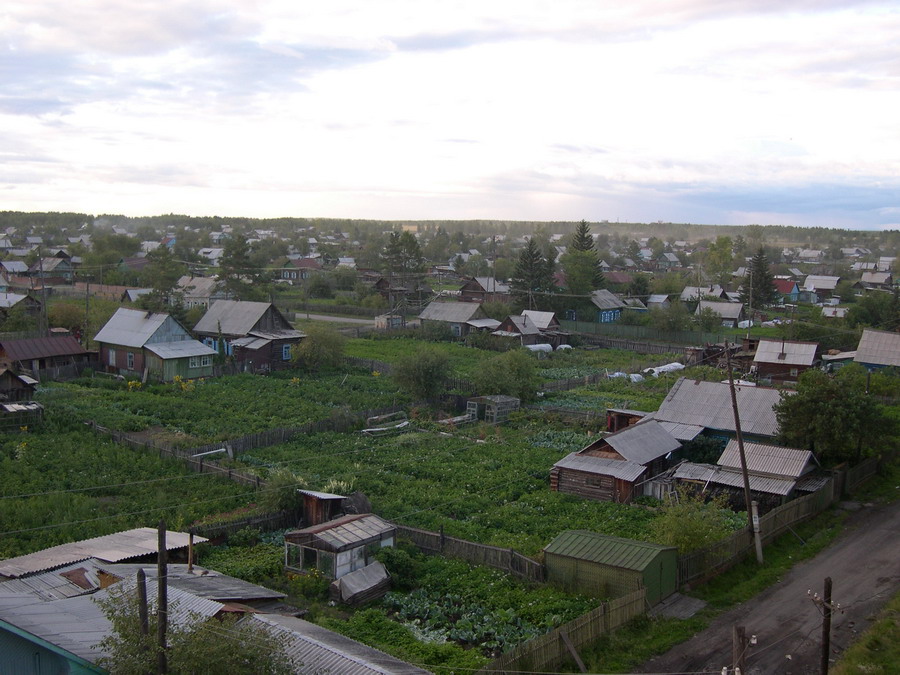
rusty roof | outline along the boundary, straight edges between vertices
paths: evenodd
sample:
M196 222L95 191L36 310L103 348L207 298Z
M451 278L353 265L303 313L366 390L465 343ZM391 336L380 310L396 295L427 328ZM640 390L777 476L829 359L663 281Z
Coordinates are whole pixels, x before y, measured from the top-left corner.
M22 361L53 356L80 355L86 354L87 350L79 344L73 336L63 336L61 337L43 337L27 339L0 341L0 348L11 361Z

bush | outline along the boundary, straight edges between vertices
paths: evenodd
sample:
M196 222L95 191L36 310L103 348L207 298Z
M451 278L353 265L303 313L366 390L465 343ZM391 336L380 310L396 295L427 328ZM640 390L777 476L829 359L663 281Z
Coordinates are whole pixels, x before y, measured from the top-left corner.
M519 349L495 356L485 361L480 371L475 375L474 383L479 394L484 395L502 394L517 397L524 401L533 400L540 385L540 380L535 362L531 355L524 350Z
M393 377L397 384L416 399L430 399L435 398L444 390L444 384L450 373L450 363L446 354L433 347L421 347L415 352L398 360L394 365L393 372Z
M311 370L317 370L323 367L336 367L341 364L343 358L345 338L341 334L329 327L320 323L313 323L305 328L306 337L291 348L291 355L293 361Z

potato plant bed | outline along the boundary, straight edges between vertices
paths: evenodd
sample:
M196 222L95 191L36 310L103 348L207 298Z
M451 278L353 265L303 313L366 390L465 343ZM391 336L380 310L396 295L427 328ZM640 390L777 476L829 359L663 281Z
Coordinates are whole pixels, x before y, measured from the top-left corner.
M344 410L363 410L380 408L408 401L390 379L355 369L315 375L298 371L280 373L267 376L245 374L170 384L138 385L102 379L83 379L73 383L55 384L39 393L38 398L61 413L78 420L94 420L100 425L122 431L138 431L153 427L162 427L182 436L184 445L214 442L274 428L299 426L307 422L325 419Z

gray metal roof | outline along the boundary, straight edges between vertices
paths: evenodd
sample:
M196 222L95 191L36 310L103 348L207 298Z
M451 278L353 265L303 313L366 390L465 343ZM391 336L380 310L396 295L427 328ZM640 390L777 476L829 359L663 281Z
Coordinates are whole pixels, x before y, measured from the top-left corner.
M290 616L267 614L255 614L247 617L241 621L256 621L266 627L269 632L285 641L285 652L299 672L333 673L343 675L425 675L429 672L315 624Z
M156 313L120 307L94 338L96 342L140 348L147 342L170 316L164 313Z
M643 474L647 467L630 461L596 457L573 452L554 464L554 468L561 468L602 475L610 476L624 481L633 482Z
M803 288L808 291L831 290L835 290L836 287L840 280L840 277L836 276L810 275L805 278Z
M10 308L25 299L27 296L22 294L12 293L2 293L0 296L0 308Z
M304 489L300 489L296 490L301 494L314 497L320 499L326 500L347 499L346 496L330 493L316 491Z
M817 351L819 347L819 343L768 339L760 339L753 362L775 364L811 366L815 360Z
M556 316L554 312L539 311L533 310L522 310L521 315L526 317L541 330L546 330L553 322Z
M507 319L515 328L516 332L508 331L514 335L540 335L540 330L536 324L527 317L519 315L510 315ZM508 332L506 331L496 331L499 332Z
M659 424L675 438L682 442L692 440L703 432L704 427L695 425L663 421L659 421ZM648 416L646 419L656 419Z
M654 420L643 420L637 424L626 428L602 439L627 460L643 465L676 450L681 447L681 443L668 432L664 427Z
M591 301L599 310L606 310L621 309L626 307L625 303L611 292L605 289L599 289L601 290L596 290L591 293Z
M263 317L272 303L243 301L217 300L210 307L195 327L194 330L199 333L216 334L220 332L224 335L247 335Z
M652 543L621 538L583 530L570 530L560 534L544 548L544 552L598 563L614 567L637 571L643 571L661 552L677 550L675 548Z
M744 441L744 446L746 462L748 471L770 475L790 477L795 479L813 469L813 454L809 451ZM729 441L717 462L720 466L741 470L738 442L735 440Z
M492 277L476 277L474 278L485 291L489 293L510 293L510 286L503 282L498 281Z
M0 561L0 576L11 577L20 577L66 565L93 557L108 562L116 562L157 552L158 535L156 528L138 528L57 546L21 556ZM188 547L189 533L168 531L166 538L166 549L171 550ZM206 537L194 536L194 544L207 541Z
M0 593L21 593L34 596L44 601L50 601L79 596L92 592L100 587L100 581L98 575L98 567L95 560L84 560L55 570L17 579L11 579L0 582Z
M146 349L163 359L171 359L200 356L210 356L218 354L215 350L196 340L185 340L183 341L164 343L155 343L146 345Z
M673 477L677 479L684 479L727 486L737 488L743 488L743 477L741 471L723 467L694 464L686 462L677 467ZM773 494L783 496L788 494L794 489L795 480L788 478L779 478L768 476L762 476L748 473L748 480L751 491Z
M501 322L491 318L481 318L479 319L473 319L466 322L469 325L475 328L496 329L501 323Z
M426 320L441 321L453 323L465 323L473 319L480 318L484 318L484 312L481 303L447 302L434 301L427 305L418 318L422 320Z
M681 377L671 389L653 419L662 422L673 422L712 429L734 432L735 428L728 384L690 380ZM780 400L780 391L764 387L736 386L736 395L743 433L774 437L777 433L777 422L773 408Z
M232 341L232 346L247 349L253 351L261 349L270 344L271 344L272 340L258 337L250 336L251 337L240 338Z
M900 333L869 329L865 329L858 345L854 361L858 363L900 367Z
M704 309L710 309L724 319L730 319L735 320L739 319L743 312L743 305L740 303L724 302L720 302L701 300L698 304L695 313L699 315Z

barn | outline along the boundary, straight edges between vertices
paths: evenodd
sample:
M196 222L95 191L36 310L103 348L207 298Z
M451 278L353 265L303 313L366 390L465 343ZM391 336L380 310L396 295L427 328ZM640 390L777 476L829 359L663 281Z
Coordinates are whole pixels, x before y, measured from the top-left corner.
M583 530L570 530L560 534L543 549L548 581L569 591L601 598L622 596L641 587L645 588L649 605L654 606L677 590L677 548L611 536Z

